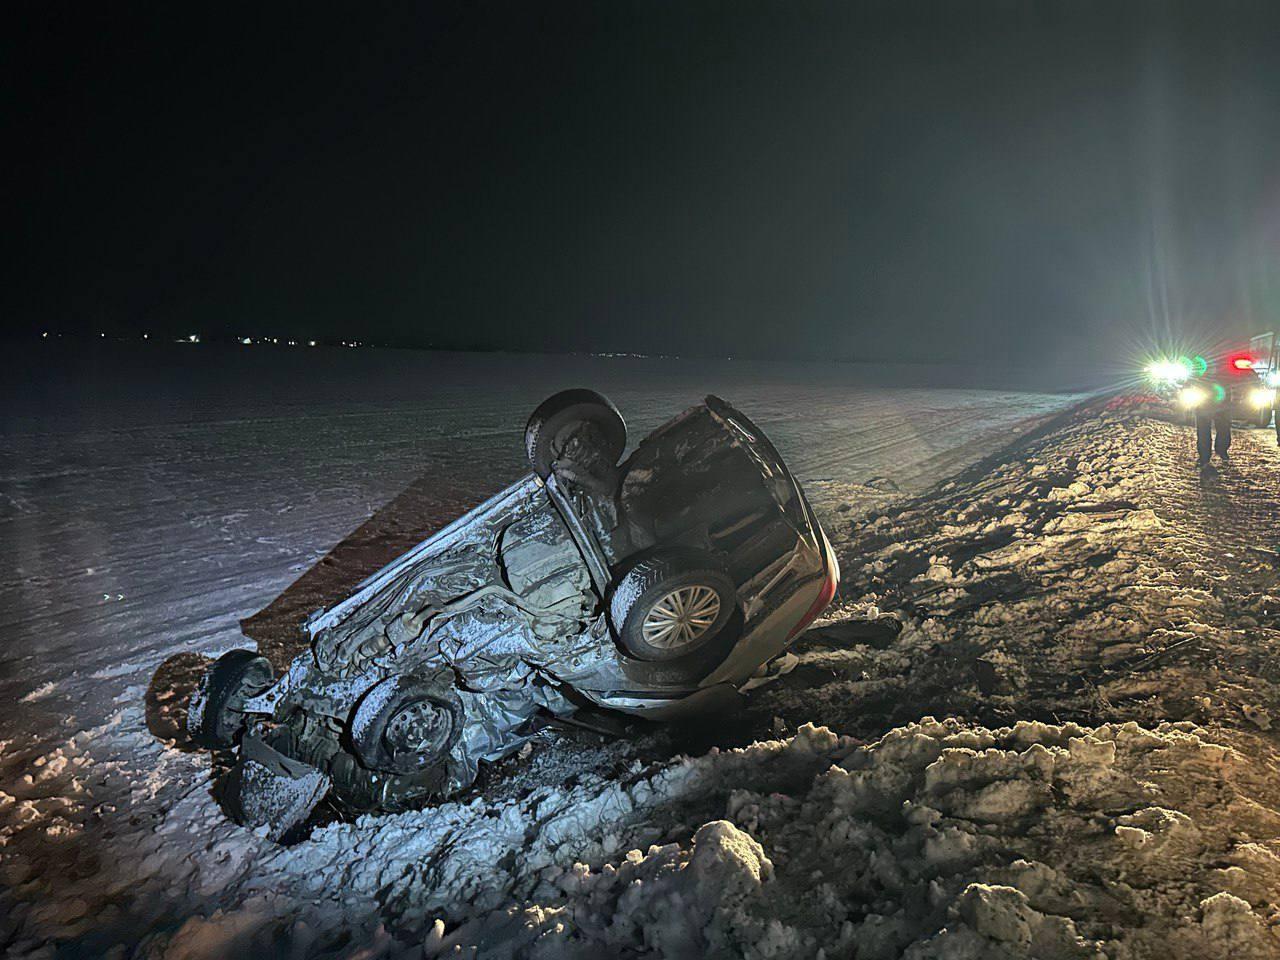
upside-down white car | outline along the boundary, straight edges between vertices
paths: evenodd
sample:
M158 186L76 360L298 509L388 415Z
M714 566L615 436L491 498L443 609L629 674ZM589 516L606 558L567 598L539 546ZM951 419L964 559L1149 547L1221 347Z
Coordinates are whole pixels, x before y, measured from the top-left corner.
M233 650L214 662L190 704L188 726L194 741L214 749L239 745L240 757L227 788L228 807L239 820L279 836L302 822L325 795L346 810L397 809L468 787L480 767L518 750L548 718L568 718L586 707L661 718L713 707L795 640L832 600L839 576L835 555L801 489L761 429L716 396L684 412L644 439L623 463L626 425L609 400L587 389L553 395L534 412L525 431L532 472L367 579L350 597L308 619L309 648L278 678L266 659L249 650Z

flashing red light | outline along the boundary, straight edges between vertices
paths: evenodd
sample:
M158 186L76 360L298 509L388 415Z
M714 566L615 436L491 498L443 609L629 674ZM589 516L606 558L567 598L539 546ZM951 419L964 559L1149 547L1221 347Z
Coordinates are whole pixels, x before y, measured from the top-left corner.
M1246 353L1233 353L1226 362L1226 366L1231 370L1253 370L1253 358Z

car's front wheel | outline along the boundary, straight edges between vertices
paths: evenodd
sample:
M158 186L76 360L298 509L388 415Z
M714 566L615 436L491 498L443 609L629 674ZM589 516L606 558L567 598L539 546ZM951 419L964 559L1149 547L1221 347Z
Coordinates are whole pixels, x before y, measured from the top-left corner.
M435 685L409 676L397 676L384 681L370 689L358 705L352 718L350 733L355 754L362 765L369 769L400 774L418 774L444 759L459 734L461 719L457 705Z
M625 422L614 405L601 394L585 389L571 389L555 394L539 405L528 421L525 434L526 452L530 465L538 476L546 479L556 466L567 467L586 474L607 472L616 465L625 448L627 436Z
M232 746L245 727L246 717L243 708L245 700L266 690L274 680L273 668L267 659L249 650L239 649L226 652L211 665L191 699L188 709L187 729L192 741L203 748L218 749Z
M655 661L674 660L705 649L721 637L738 605L734 582L711 554L691 550L658 554L640 561L621 578L612 593L610 615L618 641L625 651L640 660Z

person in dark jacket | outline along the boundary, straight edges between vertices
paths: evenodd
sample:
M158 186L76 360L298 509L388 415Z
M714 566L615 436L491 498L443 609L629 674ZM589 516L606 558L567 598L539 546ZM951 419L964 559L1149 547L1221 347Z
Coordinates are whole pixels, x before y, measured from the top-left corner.
M1242 389L1240 381L1245 373L1253 376L1252 371L1236 366L1236 357L1224 357L1208 363L1190 389L1197 392L1194 410L1198 464L1202 469L1209 466L1212 453L1216 452L1224 464L1229 462L1228 452L1231 442L1231 420Z
M1216 452L1224 463L1230 462L1228 452L1231 442L1231 415L1230 388L1213 378L1202 378L1201 385L1208 396L1195 409L1196 444L1198 464L1202 469L1209 465L1212 452Z

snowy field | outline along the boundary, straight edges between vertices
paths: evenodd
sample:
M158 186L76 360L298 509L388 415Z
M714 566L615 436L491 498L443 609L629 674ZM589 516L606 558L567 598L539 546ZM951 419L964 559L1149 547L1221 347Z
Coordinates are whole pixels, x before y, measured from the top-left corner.
M241 643L238 621L259 609L415 478L425 475L440 503L425 528L444 523L525 472L521 434L526 417L545 395L567 386L588 385L612 396L637 437L709 392L721 393L766 428L820 509L888 490L917 491L994 450L1042 416L1070 402L1067 395L912 388L903 373L851 366L805 367L591 358L539 358L329 349L302 352L178 346L160 355L107 348L104 359L48 352L8 385L0 449L0 521L5 547L0 564L0 711L13 711L3 727L17 744L48 743L108 718L167 656L185 649L213 653Z
M209 794L209 757L162 744L147 731L143 698L155 668L178 652L213 654L244 643L237 622L261 609L349 533L416 479L432 493L423 520L424 533L523 473L520 430L538 400L561 387L586 385L610 394L638 435L712 391L739 405L767 430L808 491L842 553L859 534L858 518L918 493L994 453L1079 399L1070 395L919 385L922 372L843 365L801 367L602 358L538 358L337 350L293 351L157 348L154 354L107 347L100 355L41 353L7 384L0 450L0 523L5 547L0 575L0 758L1 942L14 955L37 953L51 940L78 954L218 956L239 942L353 953L302 906L313 902L366 938L421 953L437 911L454 925L469 912L503 908L510 884L488 882L502 851L521 860L521 895L531 895L529 858L544 857L547 871L571 870L578 849L605 860L646 833L624 830L640 771L592 780L590 765L642 763L620 746L578 752L587 815L602 825L583 848L571 827L538 837L522 836L529 798L496 796L409 817L330 827L317 842L279 850L227 823ZM450 827L491 838L475 850L476 860L435 864L424 844L447 837ZM751 748L804 754L802 770L847 748L814 733L798 745ZM408 829L417 863L382 858ZM605 834L602 805L617 807L618 834ZM547 817L563 817L571 794L557 796ZM740 842L722 829L704 848ZM450 885L450 898L416 893ZM715 753L701 763L722 779ZM311 889L319 879L351 891ZM680 835L669 823L653 839Z

